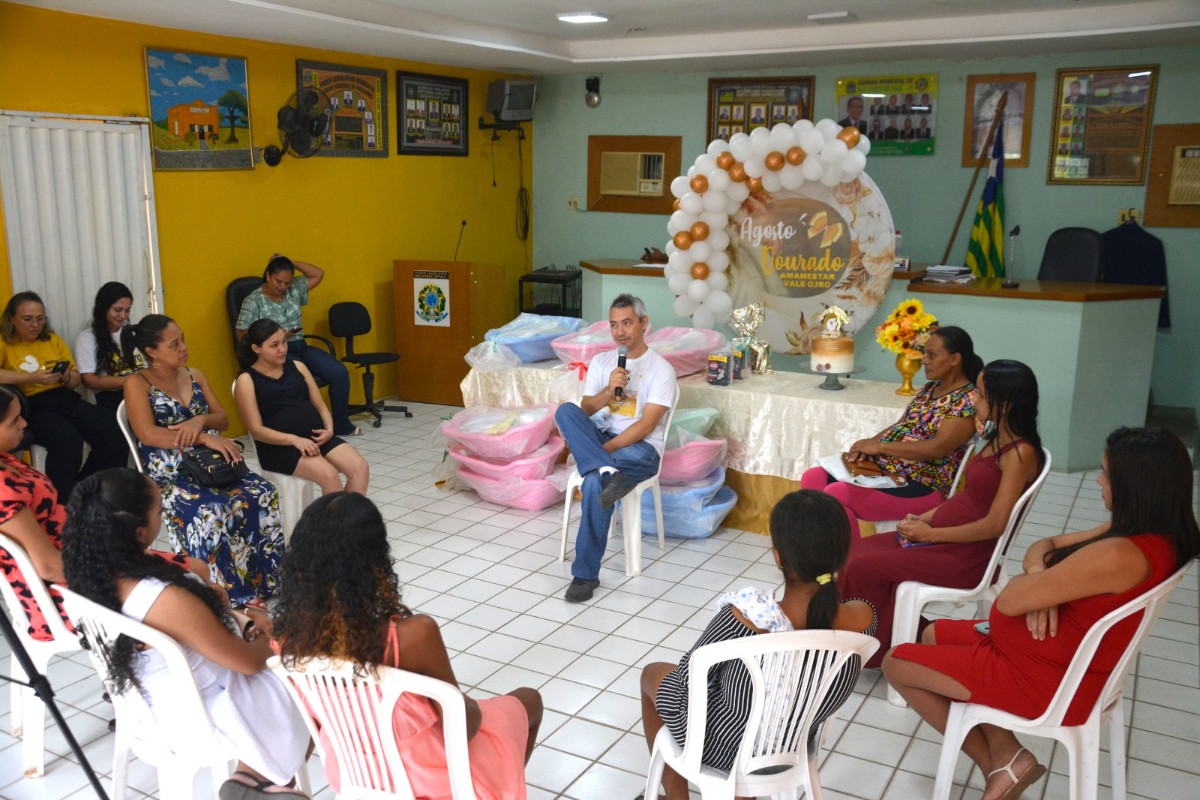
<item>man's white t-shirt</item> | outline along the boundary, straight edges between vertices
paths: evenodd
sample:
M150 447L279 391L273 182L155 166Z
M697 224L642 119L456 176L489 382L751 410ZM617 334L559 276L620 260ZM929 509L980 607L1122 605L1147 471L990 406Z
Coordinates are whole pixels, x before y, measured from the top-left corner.
M618 435L642 417L646 404L660 405L669 409L674 407L678 396L678 389L674 367L651 347L639 358L627 358L626 369L631 373L621 401L614 398L592 417L600 429ZM598 354L590 361L584 382L583 395L594 396L602 393L608 383L611 373L617 366L618 352L614 350ZM667 416L665 413L656 427L644 440L653 446L661 458L665 442Z

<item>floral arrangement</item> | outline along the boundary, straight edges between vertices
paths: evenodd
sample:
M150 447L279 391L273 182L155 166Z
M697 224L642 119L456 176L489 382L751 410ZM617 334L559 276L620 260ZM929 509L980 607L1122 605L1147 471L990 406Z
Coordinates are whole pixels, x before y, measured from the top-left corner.
M875 331L877 341L884 350L914 358L922 357L924 346L930 335L939 326L936 318L926 312L920 300L913 298L902 301Z

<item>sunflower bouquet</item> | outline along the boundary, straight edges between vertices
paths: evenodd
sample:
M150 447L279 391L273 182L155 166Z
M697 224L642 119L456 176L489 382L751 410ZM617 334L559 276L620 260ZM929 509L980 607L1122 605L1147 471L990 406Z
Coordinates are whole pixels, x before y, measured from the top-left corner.
M920 300L913 298L902 301L875 331L877 341L885 351L920 359L923 353L925 344L931 334L939 326L936 318L926 312Z

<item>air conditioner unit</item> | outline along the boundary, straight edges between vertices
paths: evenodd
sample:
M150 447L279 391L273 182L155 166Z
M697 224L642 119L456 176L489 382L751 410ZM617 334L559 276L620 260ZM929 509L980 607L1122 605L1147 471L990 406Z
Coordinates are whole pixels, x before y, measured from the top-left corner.
M614 195L638 197L660 197L663 192L663 173L664 153L613 152L603 152L601 156L600 175L600 195Z

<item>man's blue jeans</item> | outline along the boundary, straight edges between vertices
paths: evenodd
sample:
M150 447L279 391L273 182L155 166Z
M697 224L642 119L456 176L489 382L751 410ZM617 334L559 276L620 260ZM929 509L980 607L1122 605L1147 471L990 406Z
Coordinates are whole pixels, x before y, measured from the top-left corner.
M599 467L612 466L637 483L652 477L657 472L660 458L654 447L643 440L609 453L602 446L615 435L600 431L578 405L568 403L560 406L555 415L556 422L576 461L577 469L583 478L582 495L582 515L576 537L576 553L572 568L573 577L591 580L598 579L600 565L605 552L613 508L602 508L599 499L602 487Z
M355 427L348 418L349 390L349 376L347 367L320 346L310 346L303 340L288 340L288 355L303 362L315 378L326 381L329 388L330 408L335 435L345 436L350 434Z

